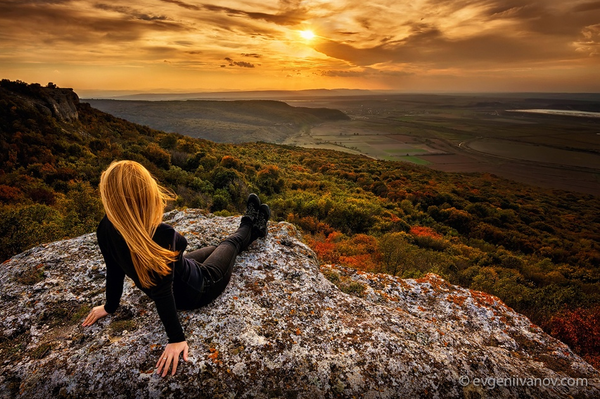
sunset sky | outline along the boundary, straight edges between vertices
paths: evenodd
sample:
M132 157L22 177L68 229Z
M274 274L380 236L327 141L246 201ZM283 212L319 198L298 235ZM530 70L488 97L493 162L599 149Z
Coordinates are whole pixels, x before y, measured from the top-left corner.
M0 77L44 84L51 81L62 87L72 87L80 94L95 90L172 91L340 88L380 89L414 92L548 91L563 92L600 92L600 1L576 0L423 0L401 1L371 0L295 1L243 0L239 1L145 0L127 2L114 0L0 0Z

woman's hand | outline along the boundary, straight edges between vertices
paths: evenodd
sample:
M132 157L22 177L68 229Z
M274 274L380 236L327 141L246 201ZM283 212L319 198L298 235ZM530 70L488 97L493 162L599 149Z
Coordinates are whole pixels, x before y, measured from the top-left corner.
M171 375L175 374L179 360L179 355L183 350L183 360L187 362L188 360L188 352L189 348L186 341L175 343L171 343L167 345L165 350L156 365L157 369L156 373L160 374L162 370L162 377L165 377L167 374L170 366L172 365L172 371Z
M104 305L94 307L88 315L82 324L82 326L89 326L93 324L99 319L109 314L104 310Z

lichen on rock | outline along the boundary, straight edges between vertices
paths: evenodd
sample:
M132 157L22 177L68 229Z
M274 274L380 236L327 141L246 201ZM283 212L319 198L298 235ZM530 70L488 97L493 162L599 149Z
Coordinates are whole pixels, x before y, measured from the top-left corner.
M396 398L424 397L441 398L600 397L599 373L566 346L490 295L454 286L433 274L417 280L363 272L332 265L319 266L315 253L303 243L295 227L283 222L270 224L270 234L238 257L230 284L221 296L205 308L178 312L190 347L190 362L181 363L175 376L160 378L152 370L167 341L153 303L127 279L119 311L88 328L79 326L88 309L104 302L105 267L94 234L39 246L14 257L0 267L0 397L99 397L331 398L339 397ZM188 250L218 243L237 228L239 217L218 218L195 209L166 213L165 219L189 240ZM504 380L493 388L474 383L476 378ZM507 381L520 379L523 386L505 386ZM540 380L539 386L526 386L534 379ZM344 287L344 292L323 275ZM578 384L587 386L568 386L579 378Z

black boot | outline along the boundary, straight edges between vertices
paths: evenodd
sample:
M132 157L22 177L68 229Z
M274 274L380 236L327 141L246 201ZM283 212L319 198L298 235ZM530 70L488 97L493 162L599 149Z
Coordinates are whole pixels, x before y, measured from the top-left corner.
M251 193L248 197L247 202L247 206L246 211L243 216L241 220L241 225L247 224L248 225L253 226L258 218L259 214L259 209L261 205L261 202L259 198L255 193Z
M256 220L253 225L252 232L252 237L262 238L266 237L268 233L267 227L270 216L270 209L267 204L263 204L259 207L258 216Z

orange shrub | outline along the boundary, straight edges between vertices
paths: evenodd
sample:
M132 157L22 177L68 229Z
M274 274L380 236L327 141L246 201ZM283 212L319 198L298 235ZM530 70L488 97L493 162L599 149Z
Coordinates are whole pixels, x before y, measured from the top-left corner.
M600 368L600 348L598 344L600 341L600 306L596 306L595 308L589 309L578 308L574 310L566 310L552 317L549 323L550 332L555 337L566 343L577 353L596 368Z
M438 239L442 238L442 236L434 230L428 227L418 226L413 226L410 230L410 234L411 234L418 237L429 237L433 238Z

